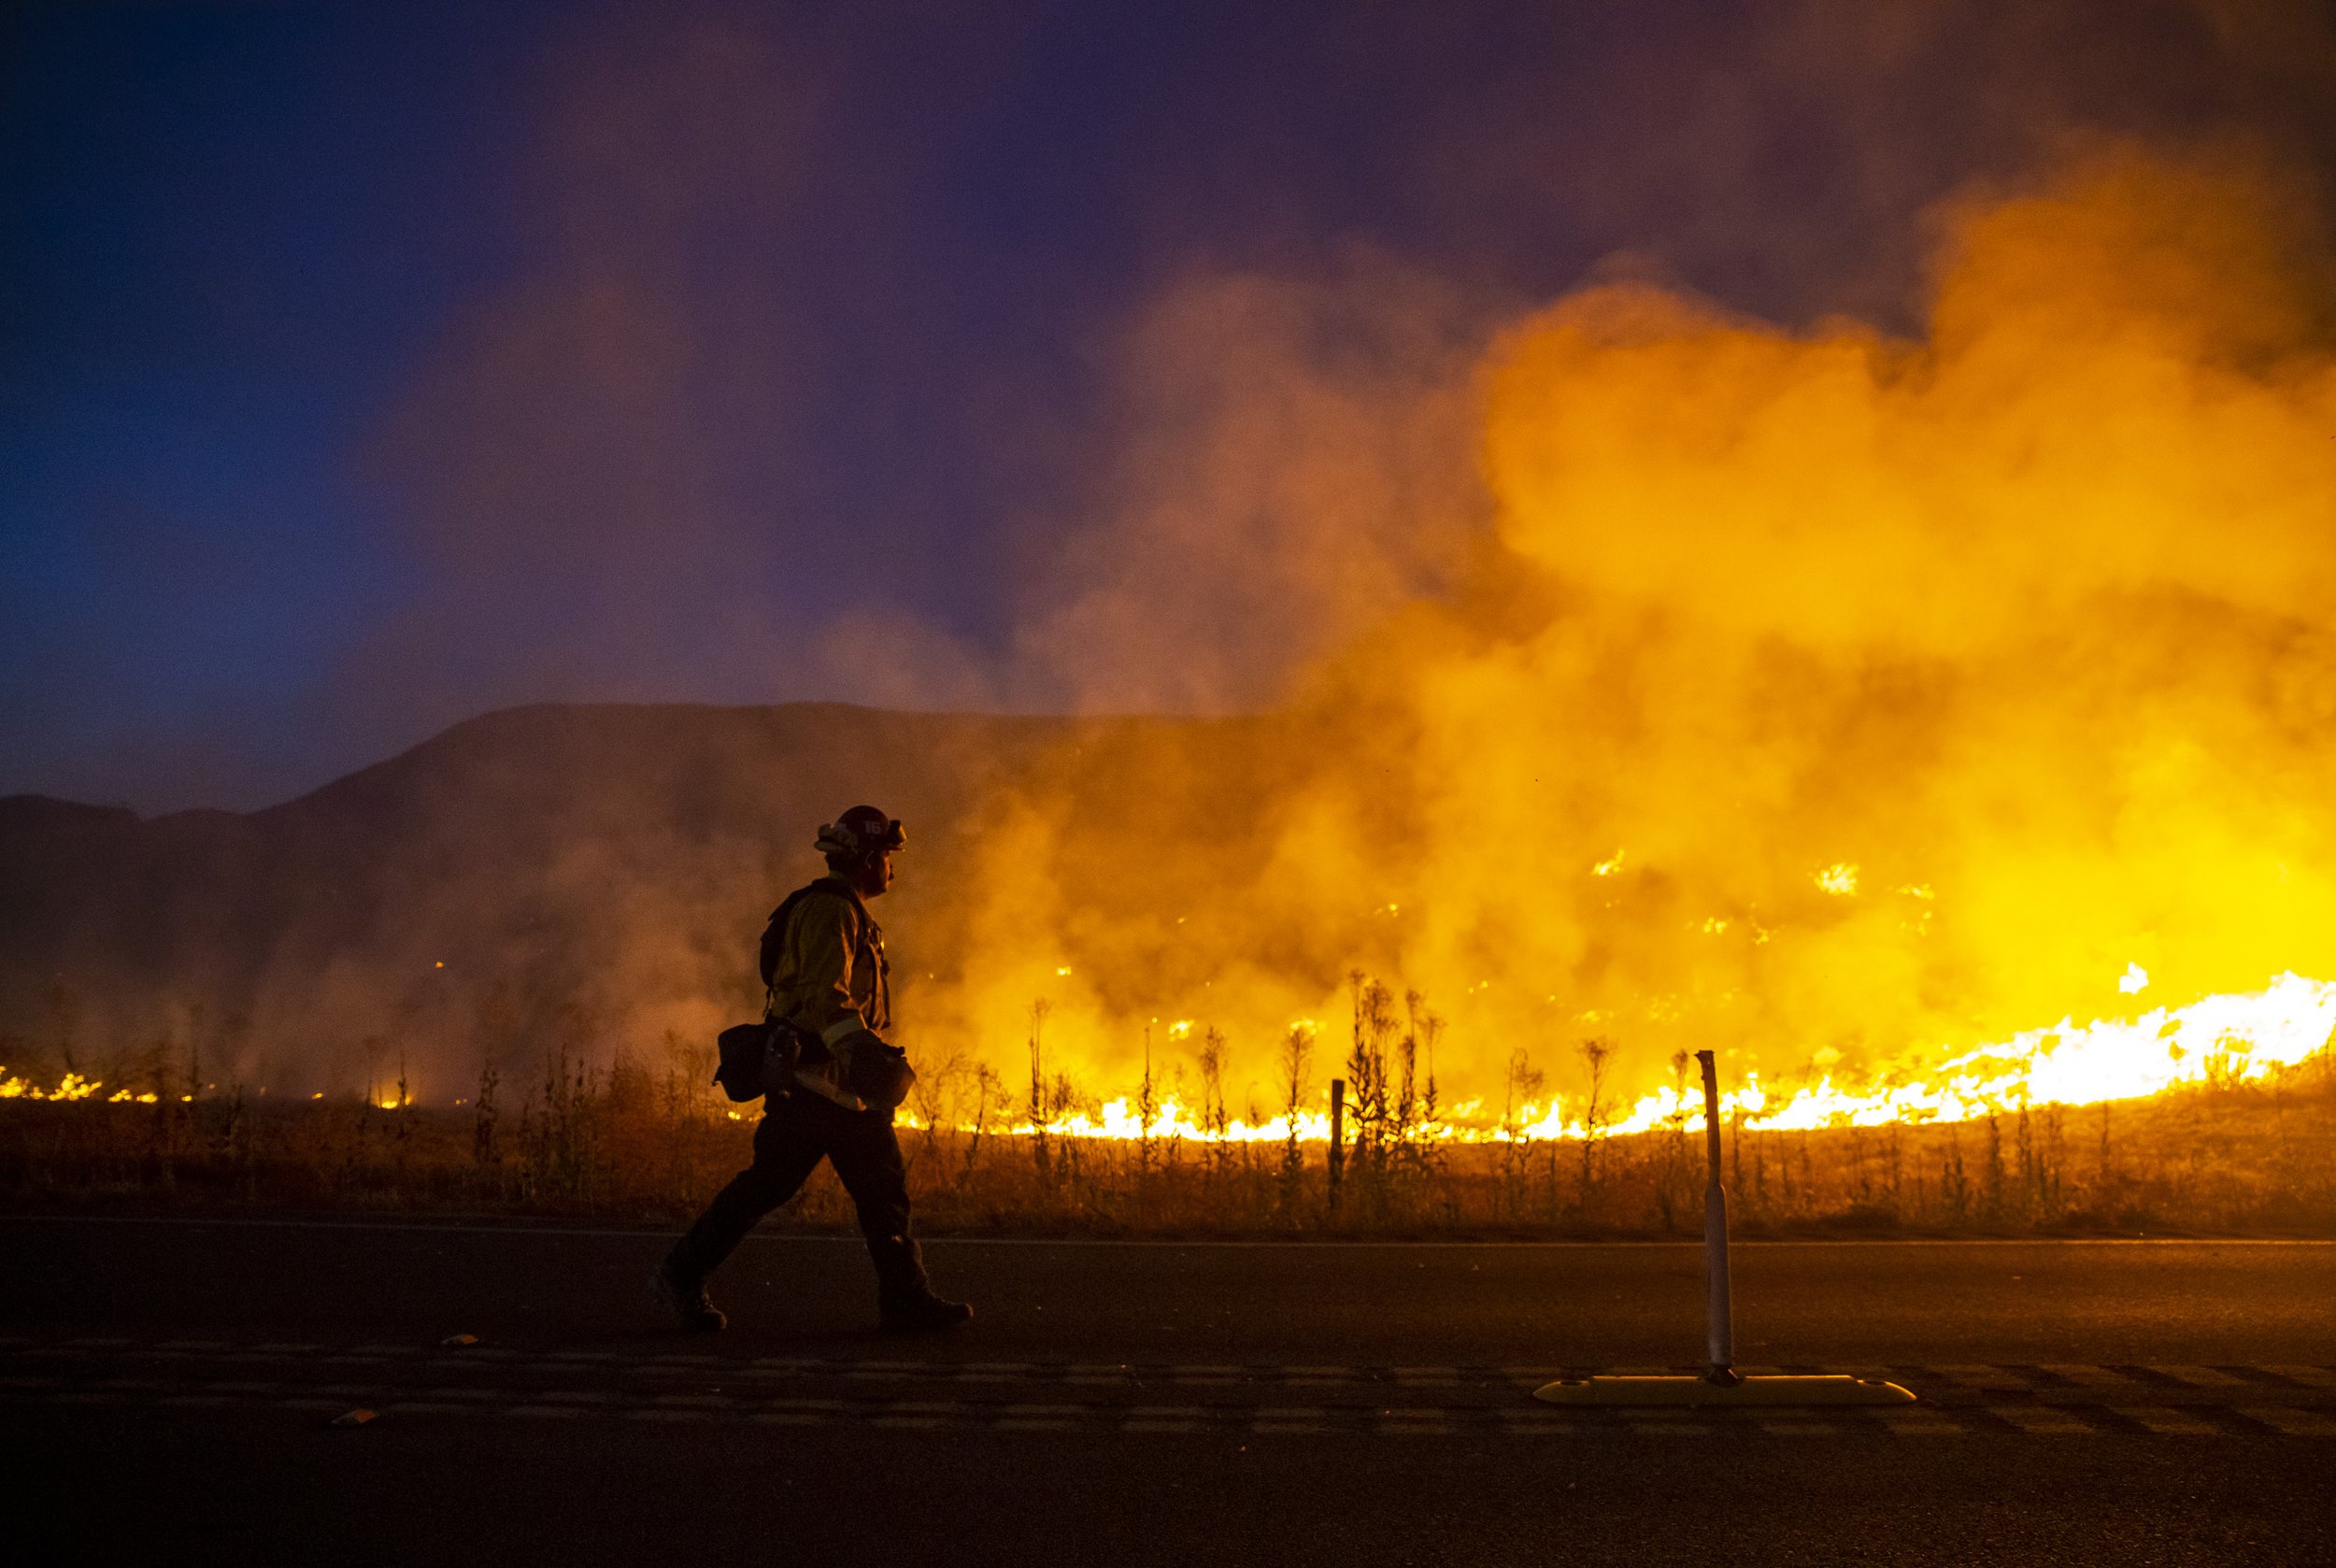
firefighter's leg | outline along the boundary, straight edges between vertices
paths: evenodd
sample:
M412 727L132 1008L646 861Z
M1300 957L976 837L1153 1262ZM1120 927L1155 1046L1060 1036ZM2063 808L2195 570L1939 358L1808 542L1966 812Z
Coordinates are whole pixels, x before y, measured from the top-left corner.
M824 1151L823 1141L803 1115L804 1094L791 1094L766 1114L755 1132L753 1162L724 1188L676 1246L664 1267L677 1286L698 1288L762 1218L792 1197L816 1167Z
M940 1298L931 1290L919 1247L912 1235L904 1164L889 1113L848 1113L837 1109L828 1147L838 1176L855 1204L860 1224L877 1275L880 1316L887 1328L916 1329L947 1327L971 1318L970 1308Z

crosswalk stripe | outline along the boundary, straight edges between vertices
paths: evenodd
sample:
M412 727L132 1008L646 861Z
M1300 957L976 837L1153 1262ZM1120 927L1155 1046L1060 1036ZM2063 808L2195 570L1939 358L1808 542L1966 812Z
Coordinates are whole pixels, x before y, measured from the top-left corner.
M2050 1363L2042 1365L2040 1370L2064 1382L2086 1388L2130 1388L2135 1386L2135 1380L2128 1375L2104 1366L2085 1364Z
M1948 1378L1959 1386L1987 1391L2025 1391L2032 1387L2032 1381L2000 1366L1983 1365L1934 1365L1922 1369L1931 1374Z
M2273 1428L2288 1435L2314 1437L2336 1437L2336 1420L2318 1411L2281 1406L2251 1406L2239 1408L2236 1414Z
M2059 1408L2051 1406L1992 1406L1989 1413L2030 1434L2094 1434L2100 1430Z
M2193 1416L2165 1406L2113 1406L2115 1414L2141 1425L2151 1433L2165 1435L2217 1435L2223 1430Z
M2324 1389L2336 1389L2336 1370L2319 1366L2290 1364L2272 1364L2258 1369L2292 1382L2310 1387Z

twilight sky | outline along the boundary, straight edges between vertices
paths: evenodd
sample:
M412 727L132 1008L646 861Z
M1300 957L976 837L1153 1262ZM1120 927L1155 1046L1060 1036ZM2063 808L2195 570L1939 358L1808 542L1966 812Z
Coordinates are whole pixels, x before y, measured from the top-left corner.
M2329 185L2336 47L2316 8L2240 0L1420 4L402 4L13 5L0 25L0 788L166 809L279 801L487 708L536 700L859 701L1039 708L1254 706L1324 642L1440 579L1451 551L1416 543L1468 518L1467 365L1502 323L1593 277L1644 273L1789 325L1846 312L1898 329L1917 320L1932 216L1957 192L2019 181L2089 137L2243 138ZM1361 476L1330 532L1286 518L1322 493L1288 474ZM1329 588L1325 552L1374 563Z

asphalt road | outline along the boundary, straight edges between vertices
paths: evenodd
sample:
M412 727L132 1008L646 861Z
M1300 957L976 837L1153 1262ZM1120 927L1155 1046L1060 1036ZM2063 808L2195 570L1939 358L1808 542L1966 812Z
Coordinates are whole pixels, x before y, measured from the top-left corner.
M675 1334L648 1307L642 1279L664 1239L648 1230L0 1218L0 1466L31 1503L9 1510L12 1561L93 1561L135 1551L201 1562L1674 1563L2336 1563L2336 1245L2189 1243L1768 1244L1737 1249L1738 1352L1745 1364L1891 1376L1921 1398L1887 1411L1580 1412L1535 1404L1530 1389L1558 1373L1677 1367L1700 1352L1700 1260L1692 1247L1607 1246L1248 1246L935 1242L936 1282L976 1302L976 1324L937 1340L876 1336L865 1263L845 1240L755 1237L717 1284L734 1329L713 1339Z

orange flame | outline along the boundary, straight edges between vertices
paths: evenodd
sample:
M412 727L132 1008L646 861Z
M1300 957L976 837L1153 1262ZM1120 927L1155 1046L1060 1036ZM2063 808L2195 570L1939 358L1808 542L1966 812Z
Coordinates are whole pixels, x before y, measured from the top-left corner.
M1514 326L1478 367L1484 517L1475 571L1442 599L1413 604L1322 664L1273 720L1099 730L1017 783L985 820L960 981L904 996L912 1044L954 1043L1018 1074L1033 1001L1048 1003L1039 1054L1092 1084L1133 1083L1146 1018L1184 1015L1214 1023L1232 1041L1230 1100L1279 1109L1272 1047L1290 1016L1338 1017L1350 967L1418 990L1386 1038L1434 1033L1433 1062L1449 1097L1496 1103L1505 1063L1521 1051L1567 1095L1537 1104L1536 1128L1580 1125L1579 1042L1610 1048L1622 1128L1660 1121L1674 1053L1718 1046L1767 1125L1972 1115L1996 1103L2101 1100L2289 1062L2328 1037L2315 975L2336 976L2336 848L2322 782L2336 764L2336 358L2326 346L2326 247L2294 193L2257 167L2123 152L2082 165L2053 188L1950 211L1926 335L1908 340L1854 321L1788 331L1647 286L1590 289ZM1326 1039L1303 1103L1317 1105L1346 1046ZM1331 511L1305 537L1335 536L1341 492L1289 499ZM2188 1005L2119 1019L2142 987ZM1132 1101L1071 1124L1121 1136ZM1287 1133L1261 1114L1244 1135Z

